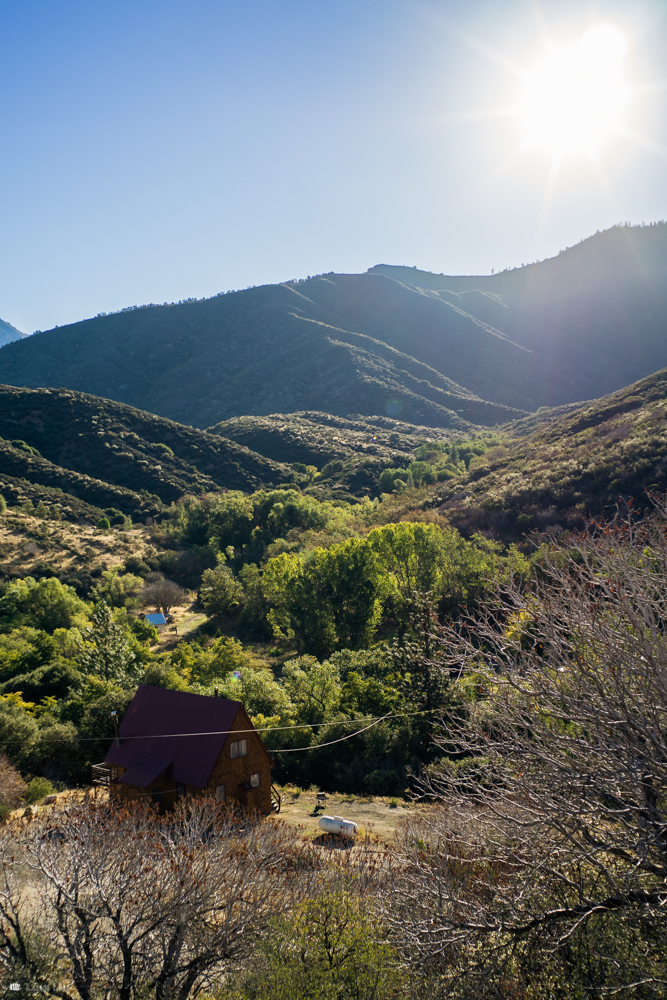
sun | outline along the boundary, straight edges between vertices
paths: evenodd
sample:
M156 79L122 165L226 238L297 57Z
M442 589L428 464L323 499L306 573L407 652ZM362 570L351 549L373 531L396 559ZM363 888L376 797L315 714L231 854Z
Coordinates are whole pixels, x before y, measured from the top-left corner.
M539 147L552 156L562 158L571 155L595 154L599 146L621 129L623 116L629 97L629 89L625 80L623 62L626 50L626 40L621 31L613 25L599 24L590 28L577 40L567 45L550 47L545 54L523 73L523 93L516 109L526 146Z

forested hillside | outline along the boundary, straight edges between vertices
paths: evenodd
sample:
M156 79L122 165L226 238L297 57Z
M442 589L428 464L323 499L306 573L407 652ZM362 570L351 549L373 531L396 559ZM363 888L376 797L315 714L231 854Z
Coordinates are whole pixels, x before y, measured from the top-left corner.
M0 385L0 447L3 453L1 479L24 479L24 492L29 485L56 488L97 508L113 506L135 517L155 512L189 492L197 494L224 489L250 489L291 480L292 470L225 438L207 434L119 403L65 390L29 390Z
M667 226L659 224L647 227L618 227L594 236L550 260L491 276L454 277L380 265L361 275L331 274L217 296L212 299L132 308L35 335L0 348L0 381L19 386L63 386L124 402L184 423L205 427L232 417L313 410L338 415L384 415L430 426L464 430L469 423L493 426L537 409L602 396L667 365L667 346L663 334L667 308Z
M336 325L336 317L310 299L306 285L286 284L247 290L202 301L166 306L150 306L97 318L37 335L0 350L0 380L11 385L64 386L128 403L178 421L204 427L231 416L313 409L344 415L352 413L385 414L418 423L459 428L470 422L492 424L521 415L516 410L486 402L425 363L362 332L351 332ZM400 295L414 300L424 295L383 277L364 277L366 284L396 285Z
M524 408L534 410L543 405L553 406L607 394L667 366L667 341L664 334L667 315L667 225L663 222L648 226L618 226L592 236L546 260L488 276L444 276L409 268L380 265L370 270L426 290L492 326L532 354L521 374L530 378L521 390ZM486 397L509 402L512 398L503 372L502 386ZM486 384L472 379L458 379L475 391L481 392ZM434 354L419 355L420 359L440 367ZM486 375L486 365L480 365L479 379Z

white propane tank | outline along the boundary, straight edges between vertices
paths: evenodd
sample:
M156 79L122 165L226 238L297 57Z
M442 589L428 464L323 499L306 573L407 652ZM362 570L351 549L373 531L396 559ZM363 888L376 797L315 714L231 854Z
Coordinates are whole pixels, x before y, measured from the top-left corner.
M328 833L342 836L350 839L354 839L358 831L358 825L355 823L340 816L329 816L323 815L319 820L318 824L320 828Z

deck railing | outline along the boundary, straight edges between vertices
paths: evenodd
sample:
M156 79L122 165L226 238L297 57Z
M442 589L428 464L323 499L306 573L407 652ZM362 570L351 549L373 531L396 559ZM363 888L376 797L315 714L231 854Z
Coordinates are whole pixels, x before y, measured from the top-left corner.
M95 787L104 787L109 788L110 784L111 768L109 764L104 762L96 764L91 764L90 771L91 785Z

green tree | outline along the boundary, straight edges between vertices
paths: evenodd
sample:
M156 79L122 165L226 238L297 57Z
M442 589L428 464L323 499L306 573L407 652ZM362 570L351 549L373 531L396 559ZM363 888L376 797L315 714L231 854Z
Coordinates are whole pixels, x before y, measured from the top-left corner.
M105 682L114 681L122 685L132 682L137 675L136 655L132 649L129 636L125 629L114 621L112 612L106 602L102 601L96 605L92 615L92 625L87 634L87 646L78 659L82 673L99 675Z
M131 608L137 607L144 582L142 578L127 572L123 573L116 569L103 571L101 579L91 591L91 597L94 602L105 601L111 608L118 608L122 607Z
M244 636L259 639L271 638L272 630L267 619L270 607L264 592L262 573L257 565L250 563L243 566L239 573L239 578L243 586L244 594L244 601L239 622L239 632Z
M243 602L244 592L241 582L235 578L230 568L224 564L220 564L214 569L208 569L204 571L200 591L202 604L213 614L227 615L234 613Z
M316 548L305 561L286 553L269 561L265 569L264 590L273 605L269 618L277 635L294 640L299 650L324 658L339 647L356 648L367 645L381 619L383 582L375 554L364 539L352 539L327 549Z
M341 692L340 676L336 666L328 660L321 664L315 657L306 655L290 660L284 665L282 677L285 690L295 708L299 722L307 724L318 724L326 720L339 707Z
M241 1000L248 998L282 1000L395 1000L411 995L406 976L379 920L359 896L345 888L336 890L327 887L314 899L296 908L292 914L276 921L260 946L258 971L249 976L239 992L231 995Z
M433 721L431 717L435 710L449 707L451 684L446 655L443 628L439 621L431 595L414 592L408 605L407 632L393 644L388 651L389 657L395 665L397 675L401 677L404 694L415 710L427 712L422 729L426 733Z
M448 540L447 535L460 536L452 529L448 532L433 524L402 522L373 529L366 539L386 572L391 574L402 600L408 600L414 591L430 591L436 589L440 578Z
M245 668L262 669L267 665L250 650L246 649L239 640L226 636L221 636L205 647L196 642L181 642L170 655L171 661L182 676L188 678L192 684L208 688L216 681L234 671L240 671Z
M34 761L35 751L39 731L36 719L20 705L20 699L15 699L11 697L0 697L0 750L18 771L25 771L29 769Z
M86 624L89 615L89 606L78 598L73 588L63 584L55 578L47 578L37 581L31 577L7 583L0 589L0 631L5 632L22 625L27 625L51 633L56 629Z
M288 725L294 714L294 707L290 700L288 689L276 681L270 669L244 666L239 671L241 677L237 679L231 673L221 680L220 693L225 697L242 702L255 724L272 722Z
M56 640L45 632L26 626L22 627L0 635L0 683L4 683L8 680L18 675L30 672L53 660L59 652L59 646Z

